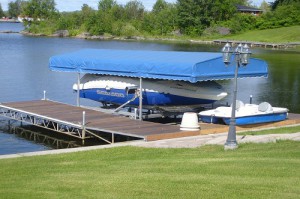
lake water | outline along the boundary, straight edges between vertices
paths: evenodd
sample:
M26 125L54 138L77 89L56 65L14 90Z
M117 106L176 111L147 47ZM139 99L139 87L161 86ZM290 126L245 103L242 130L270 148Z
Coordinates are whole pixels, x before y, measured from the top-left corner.
M165 42L105 41L86 40L65 38L30 37L19 34L0 34L0 57L1 63L0 67L1 71L0 90L0 103L5 102L31 100L39 99L43 98L43 91L46 90L46 97L53 100L71 104L76 104L76 96L72 90L72 85L77 79L77 74L53 72L48 70L48 61L51 56L58 54L79 50L85 48L112 49L149 50L170 51L196 51L219 52L222 46L214 45L184 44L177 44ZM263 78L242 79L238 80L238 99L248 103L249 96L253 94L253 103L259 103L265 101L269 102L272 106L287 107L292 113L300 113L300 57L298 52L257 48L251 49L253 53L253 57L261 58L267 61L269 65L269 78ZM20 143L24 141L12 135L5 134L0 132L0 154L16 153L22 151L41 150L45 150L42 146L24 140L25 146ZM22 24L8 23L0 23L0 31L5 30L9 30L18 31L23 29ZM231 103L232 81L222 81L221 83L229 94L223 101L225 103ZM99 105L96 103L87 101L83 101L82 104L93 105Z

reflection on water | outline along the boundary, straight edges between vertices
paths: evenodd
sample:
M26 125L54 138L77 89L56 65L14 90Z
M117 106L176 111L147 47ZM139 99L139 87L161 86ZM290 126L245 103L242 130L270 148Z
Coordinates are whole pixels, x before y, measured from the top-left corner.
M104 41L86 40L67 38L27 37L19 34L0 34L0 40L1 48L0 55L1 65L0 102L40 99L43 97L43 91L47 90L46 97L54 100L72 104L76 104L76 96L72 90L73 83L76 82L76 74L66 73L52 72L48 70L48 63L49 57L58 54L79 50L83 48L116 49L145 50L178 51L195 51L220 52L222 46L214 45L185 44L181 43L177 44L165 42L155 42ZM256 78L242 79L238 80L238 99L248 102L250 95L253 95L253 102L258 103L265 101L269 102L272 106L287 107L291 112L300 113L300 105L299 101L300 95L299 89L300 67L300 58L299 53L279 50L263 49L252 49L252 56L266 60L269 65L269 78ZM225 103L231 103L231 98L233 81L221 81L221 83L229 94L223 101ZM11 27L19 30L23 28L21 24L8 24L0 23L0 30L7 30ZM86 101L84 99L83 104L90 105L98 105L97 103ZM14 142L14 146L19 145Z
M299 102L300 94L300 58L299 53L295 52L273 51L266 53L258 54L257 56L267 61L269 65L269 75L268 80L265 86L260 90L266 94L261 95L261 101L269 101L273 104L279 106L287 107L291 111L289 112L300 113L300 106Z
M0 22L0 31L6 31L19 32L23 30L24 28L23 24L21 23L10 23Z
M13 154L27 152L41 151L49 149L50 148L45 147L45 146L30 142L29 141L22 138L17 137L13 134L10 134L4 133L0 131L0 155L11 154Z
M21 153L26 152L31 152L49 150L50 148L41 144L36 143L32 141L29 141L21 136L11 133L8 126L8 121L6 120L1 120L4 118L0 118L0 155L11 154Z

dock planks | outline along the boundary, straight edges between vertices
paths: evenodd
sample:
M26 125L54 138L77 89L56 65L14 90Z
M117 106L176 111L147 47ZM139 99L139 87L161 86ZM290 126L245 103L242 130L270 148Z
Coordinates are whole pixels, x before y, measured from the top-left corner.
M2 103L1 105L22 111L23 112L31 114L49 118L54 120L58 120L70 123L77 125L82 123L82 114L85 110L86 118L86 129L96 130L98 131L111 133L142 138L147 141L151 141L155 140L189 136L195 135L199 135L199 131L194 132L184 131L180 131L180 127L175 125L170 125L151 122L135 120L126 117L105 113L99 111L93 110L86 108L78 107L66 104L45 100L38 100L34 101L16 102L6 103Z

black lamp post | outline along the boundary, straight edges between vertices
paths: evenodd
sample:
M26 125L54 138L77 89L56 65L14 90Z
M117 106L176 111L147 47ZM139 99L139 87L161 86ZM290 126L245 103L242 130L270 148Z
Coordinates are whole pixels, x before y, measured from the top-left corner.
M246 66L249 62L249 60L251 52L247 44L243 45L239 44L233 53L232 48L229 43L226 43L222 50L223 56L223 62L227 65L231 64L230 63L232 53L233 54L235 55L235 60L236 64L234 80L233 101L232 105L231 116L228 134L226 142L224 146L224 150L231 149L236 149L238 146L236 139L236 121L235 116L236 108L237 88L237 82L238 70L241 65Z

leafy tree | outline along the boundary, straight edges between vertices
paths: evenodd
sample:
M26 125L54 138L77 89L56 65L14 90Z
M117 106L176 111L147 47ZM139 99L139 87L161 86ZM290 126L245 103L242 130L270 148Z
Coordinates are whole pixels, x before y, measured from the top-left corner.
M129 20L133 20L142 19L144 14L144 11L145 9L143 5L140 1L136 0L131 0L125 5L124 9L126 17ZM128 25L127 26L128 28Z
M114 10L116 10L117 5L115 1L111 0L101 0L98 7L98 11L94 13L88 18L86 23L85 23L87 31L88 31L93 35L102 35L105 33L111 33L112 31L112 27L113 23L115 20L114 14Z
M101 24L99 23L98 22L98 13L93 13L87 20L85 23L85 24L87 31L93 35L97 35L104 34L104 30L101 28Z
M21 9L23 15L31 17L36 21L30 22L29 30L35 33L41 32L50 34L59 29L69 30L71 36L86 31L94 35L112 34L118 36L124 36L131 38L140 34L140 33L154 35L168 35L179 29L184 34L192 36L198 36L204 34L219 33L220 28L230 29L232 33L236 33L248 30L280 27L300 24L300 7L299 0L276 0L272 6L276 5L273 11L267 12L259 16L255 16L237 13L236 4L245 5L251 5L253 1L247 0L177 0L177 3L167 3L166 0L156 0L151 12L146 10L140 0L131 0L124 6L117 4L117 0L100 0L98 4L98 10L94 10L86 4L83 4L81 11L60 13L56 12L54 0L29 0L27 1L17 0L10 3L11 16L18 16ZM268 10L269 6L264 0L261 5L261 9ZM1 15L1 3L0 5L0 17Z
M260 6L260 9L263 10L264 13L269 12L271 9L270 5L264 0L263 1Z
M113 7L117 5L117 2L114 0L100 0L98 6L98 10L104 12L111 10Z
M100 15L106 15L113 18L112 19L113 21L117 20L123 17L124 14L123 9L120 5L119 6L115 0L100 0L99 4L98 5L98 13L100 13Z
M5 16L4 12L2 8L2 5L0 3L0 16L1 18Z
M155 21L156 29L159 30L160 35L165 35L170 32L175 30L176 26L177 18L177 11L176 7L172 4L168 4L163 8L164 7L160 7L159 12L157 9L156 11L157 13L154 12L155 18L156 19Z
M84 5L81 7L81 13L84 19L88 18L91 14L95 12L95 10L86 4L82 4Z
M155 15L154 17L153 13L149 12L145 12L144 17L142 23L142 30L145 32L154 34L155 30L154 32L154 28L153 23Z
M57 27L56 29L59 30L68 30L73 32L71 33L78 31L83 28L83 26L82 28L84 22L82 14L82 12L78 11L74 11L76 12L68 12L60 14L58 18L54 19L56 21Z
M175 4L168 3L163 0L157 0L153 7L152 12L148 13L146 13L143 22L142 26L143 30L155 35L166 35L170 33L176 29L177 25L177 8Z
M178 8L178 18L179 26L182 32L191 35L200 35L204 29L210 26L219 21L224 21L229 19L236 13L235 2L238 1L222 0L205 0L207 1L201 0L177 0Z
M26 2L19 0L14 1L16 2L10 2L8 5L8 15L11 17L15 17L19 16L22 12L22 7L25 3Z
M129 23L128 23L123 26L122 27L120 31L121 35L128 37L126 38L131 38L136 35L138 34L138 32L134 26Z
M225 21L219 24L230 29L231 33L235 34L243 31L255 29L255 25L258 19L256 16L247 14L237 13L236 15L229 20Z
M259 29L266 29L284 27L296 25L300 25L300 9L298 8L294 5L281 5L283 6L278 6L275 11L268 12L262 15L258 20L256 24L256 28Z
M117 4L115 0L100 0L100 1L98 5L98 12L95 13L91 15L85 24L87 29L91 34L96 35L104 35L102 34L107 33L111 34L113 30L113 26L115 22L123 16L123 10L121 6Z
M152 12L157 13L158 13L163 10L167 8L168 5L166 1L162 0L157 0L152 9Z
M32 17L34 20L41 19L45 20L50 18L54 16L57 12L55 5L56 5L54 0L29 0L25 7L24 8L23 13L25 16Z
M288 5L293 5L297 7L298 8L300 8L300 1L298 0L276 0L272 3L271 4L272 10L276 10L278 8L276 7Z
M178 5L178 20L179 26L182 32L189 35L198 35L201 33L202 29L202 27L200 19L200 14L199 10L201 9L194 0L179 0L177 1Z
M81 20L80 25L82 26L82 30L83 28L85 32L86 31L88 26L88 22L89 18L93 16L96 12L95 10L86 4L83 4L82 8L81 6L81 12L79 13L81 17L80 16Z

